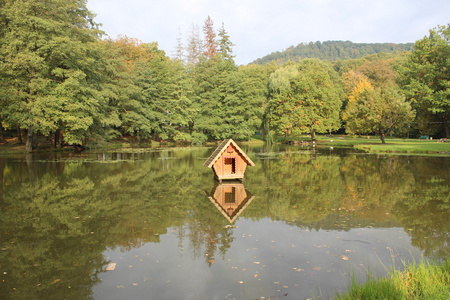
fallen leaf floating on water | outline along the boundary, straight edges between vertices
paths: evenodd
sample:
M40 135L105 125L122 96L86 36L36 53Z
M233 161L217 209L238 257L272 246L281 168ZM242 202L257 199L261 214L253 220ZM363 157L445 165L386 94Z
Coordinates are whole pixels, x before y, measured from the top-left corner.
M344 260L349 260L349 258L347 256L343 255L340 257Z
M116 265L116 263L111 263L107 266L106 271L113 271L115 269Z
M54 284L60 281L62 279L57 279L55 280L50 284Z
M321 269L321 267L312 267L312 270L315 270L320 271Z

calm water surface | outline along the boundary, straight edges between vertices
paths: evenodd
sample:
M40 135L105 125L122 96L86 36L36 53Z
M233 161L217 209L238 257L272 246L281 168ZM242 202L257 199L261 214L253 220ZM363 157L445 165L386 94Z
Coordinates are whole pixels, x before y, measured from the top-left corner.
M133 150L117 153L56 154L0 157L0 299L261 299L306 299L314 297L324 299L346 289L353 272L363 282L367 270L382 276L391 265L402 267L402 261L419 260L422 256L438 258L450 254L450 226L450 157L369 155L341 149L268 148L242 146L257 166L247 169L245 185L234 182L220 185L214 181L211 169L202 166L214 148L179 148L147 151Z

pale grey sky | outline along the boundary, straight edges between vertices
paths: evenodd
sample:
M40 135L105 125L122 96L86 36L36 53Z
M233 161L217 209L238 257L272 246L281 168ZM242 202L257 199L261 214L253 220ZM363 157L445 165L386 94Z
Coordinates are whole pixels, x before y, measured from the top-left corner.
M218 0L88 0L88 9L97 14L96 21L103 24L102 29L112 38L122 35L137 38L144 42L158 42L160 49L165 50L167 55L171 56L176 46L180 29L185 42L194 23L201 29L208 15L213 19L215 29L219 29L223 22L233 44L236 64L247 64L274 51L280 51L303 42L317 41L338 40L366 43L386 42L399 43L414 42L428 34L429 29L450 23L450 0Z

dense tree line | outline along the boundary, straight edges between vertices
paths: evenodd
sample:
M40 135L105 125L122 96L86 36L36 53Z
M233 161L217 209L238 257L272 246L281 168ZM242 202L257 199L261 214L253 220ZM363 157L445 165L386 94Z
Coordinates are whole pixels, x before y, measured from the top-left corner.
M277 51L256 60L252 63L261 64L265 64L274 61L278 63L285 63L289 61L298 61L307 58L314 58L331 61L353 59L361 58L369 55L381 53L388 53L395 52L399 53L412 50L414 45L413 43L398 44L388 43L354 43L350 41L327 41L323 42L317 41L315 42L301 43L296 46L292 46L283 51Z
M200 144L207 140L228 138L247 139L258 131L270 139L277 134L292 139L301 134L329 133L341 129L353 134L379 134L382 140L385 134L423 134L449 137L448 121L449 113L449 27L442 26L430 31L430 35L417 42L411 53L376 54L357 59L334 61L303 59L298 62L290 61L281 65L274 64L237 66L234 60L232 41L223 24L216 32L213 21L209 16L204 22L202 29L203 37L198 26L193 25L184 47L181 33L172 59L154 43L144 43L131 37L105 38L84 0L8 0L1 3L0 26L0 139L3 139L3 128L16 133L21 143L22 135L26 134L26 150L31 151L37 147L37 137L46 136L56 147L66 144L88 144L123 136L132 136L137 139L168 140L186 143ZM326 48L327 42L316 47Z

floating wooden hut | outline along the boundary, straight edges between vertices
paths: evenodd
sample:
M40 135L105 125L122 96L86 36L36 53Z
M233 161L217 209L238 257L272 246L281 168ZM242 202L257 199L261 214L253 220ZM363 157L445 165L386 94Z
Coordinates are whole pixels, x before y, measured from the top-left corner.
M228 139L221 142L220 144L203 165L213 169L215 178L220 182L223 180L239 180L244 181L244 175L247 165L256 166L252 161L232 139Z

